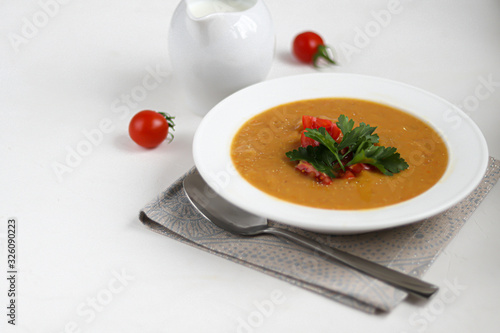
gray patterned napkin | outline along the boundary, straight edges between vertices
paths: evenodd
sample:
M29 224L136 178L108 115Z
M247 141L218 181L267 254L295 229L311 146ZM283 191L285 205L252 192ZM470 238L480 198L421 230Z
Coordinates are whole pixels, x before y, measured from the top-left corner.
M182 184L185 174L140 211L140 219L146 226L159 233L262 272L348 305L368 312L389 311L405 298L408 294L341 264L324 258L316 253L271 235L252 237L241 237L233 235L215 226L198 213L184 194ZM457 205L438 215L420 222L397 228L356 235L339 236L320 234L306 231L271 221L271 223L313 239L329 246L335 247L417 277L421 277L427 270L449 241L453 238L500 177L500 161L490 157L488 168L482 182L475 191Z

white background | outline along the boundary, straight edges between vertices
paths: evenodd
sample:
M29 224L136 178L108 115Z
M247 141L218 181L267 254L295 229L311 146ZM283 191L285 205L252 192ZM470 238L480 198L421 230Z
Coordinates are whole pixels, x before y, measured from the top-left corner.
M368 315L241 266L151 232L138 221L139 210L193 165L191 141L201 118L192 114L182 99L169 63L167 36L171 16L178 1L139 0L105 1L24 1L4 0L0 1L0 238L2 253L0 264L0 325L14 332L239 332L428 332L494 332L499 325L500 229L500 186L496 186L424 277L441 287L441 293L429 302L404 302L388 314ZM326 71L365 74L388 78L420 87L444 98L463 109L479 125L487 140L491 155L500 159L500 1L402 1L385 22L380 17L381 10L387 10L391 1L267 0L276 28L276 57L267 79L317 71L311 66L300 64L289 54L293 36L307 29L319 32L327 43L336 49L340 65ZM175 141L152 150L141 149L128 138L128 121L140 109L161 109L176 116ZM18 269L17 327L7 326L6 223L10 216L18 219ZM73 160L71 172L57 173L53 165L65 164L73 151L89 142L86 134L101 131L82 158ZM158 86L141 99L123 103L123 98L142 85L145 77L156 71ZM360 36L365 29L377 27L364 42ZM479 98L478 91L490 93ZM115 108L126 105L118 114Z

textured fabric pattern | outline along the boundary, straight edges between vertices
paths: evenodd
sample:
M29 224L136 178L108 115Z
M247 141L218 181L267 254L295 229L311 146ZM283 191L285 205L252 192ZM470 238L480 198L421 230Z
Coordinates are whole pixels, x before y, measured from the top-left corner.
M154 231L252 268L364 311L370 312L390 310L403 300L408 294L332 260L324 258L319 254L271 235L251 237L241 237L233 235L215 226L198 213L190 203L183 190L182 182L186 174L175 182L142 210L140 214L140 220ZM402 227L356 235L344 235L340 236L320 234L299 229L271 221L270 224L290 230L329 246L335 247L417 277L421 277L427 270L446 245L456 234L495 184L500 176L500 161L490 158L488 169L481 183L475 191L457 205L434 217Z

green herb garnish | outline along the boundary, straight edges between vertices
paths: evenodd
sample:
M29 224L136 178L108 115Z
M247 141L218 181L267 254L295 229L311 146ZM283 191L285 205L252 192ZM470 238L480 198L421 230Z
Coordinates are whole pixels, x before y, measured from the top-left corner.
M295 161L303 160L308 162L317 170L324 173L332 178L336 178L340 172L345 171L345 167L359 163L363 163L372 165L385 175L391 176L409 167L405 160L400 155L395 147L385 147L376 145L379 141L378 135L373 133L377 128L361 122L358 127L354 127L354 121L349 119L344 115L340 115L336 124L344 135L340 142L336 142L329 134L324 127L316 129L307 128L304 135L320 143L318 146L314 146L300 147L296 150L289 151L285 154L290 160Z

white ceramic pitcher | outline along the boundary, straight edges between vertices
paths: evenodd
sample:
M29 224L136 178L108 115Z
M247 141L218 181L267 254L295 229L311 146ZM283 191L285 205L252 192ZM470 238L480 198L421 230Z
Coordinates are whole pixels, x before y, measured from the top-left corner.
M174 12L170 25L169 36L169 52L174 75L181 83L193 112L203 116L217 103L234 92L264 79L270 70L274 54L275 44L274 30L270 13L262 0L182 0Z

